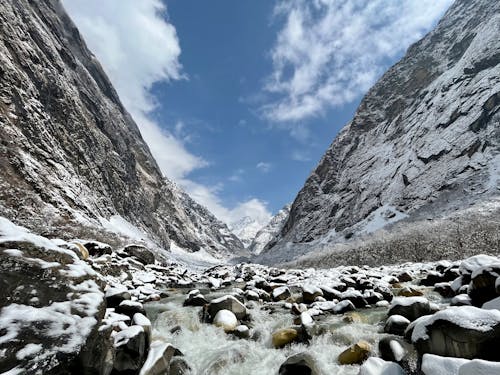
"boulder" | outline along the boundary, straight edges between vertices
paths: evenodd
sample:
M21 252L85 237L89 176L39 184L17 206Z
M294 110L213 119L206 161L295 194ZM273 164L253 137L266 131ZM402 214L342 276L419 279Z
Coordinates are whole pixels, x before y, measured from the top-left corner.
M146 334L147 342L150 340L152 332L152 324L151 322L144 314L140 313L135 313L133 316L132 320L132 324L135 325L141 326L144 330L145 334Z
M347 300L351 302L357 308L361 308L365 307L369 304L368 303L361 292L351 289L349 289L342 293L341 298L343 301Z
M400 315L406 318L411 321L413 321L422 316L430 314L432 311L429 301L423 297L397 297L392 300L391 306L388 312L388 316L396 315Z
M103 243L95 241L85 241L80 243L86 248L88 252L91 257L99 257L103 255L111 255L112 253L112 249L110 245Z
M250 331L247 325L238 325L233 332L234 335L239 338L244 339L248 339L250 336Z
M322 290L318 287L310 285L304 285L303 288L302 295L304 304L305 303L310 304L314 302L315 301L316 297L323 296L323 294Z
M15 225L4 218L0 219L0 372L6 372L16 366L18 373L28 374L75 373L79 372L109 374L112 369L113 354L110 328L98 329L106 311L106 305L102 282L91 267L71 250L46 238L32 234L25 229ZM65 352L61 353L63 347Z
M407 352L403 343L395 338L389 337L383 337L379 342L379 350L381 358L387 361L395 362L399 362L403 359Z
M188 375L192 374L192 371L189 365L184 358L180 357L174 357L171 361L170 363L169 370L167 373L169 375Z
M170 362L177 350L170 344L159 340L155 340L150 344L148 355L146 360L140 371L139 375L161 375L166 373L169 374Z
M259 301L260 297L258 293L256 291L252 290L247 290L245 293L245 298L249 301Z
M136 313L140 313L144 315L146 314L142 303L138 302L139 301L123 300L115 309L116 313L123 314L129 316L131 319Z
M447 282L444 282L440 283L436 283L434 286L434 291L435 291L445 298L450 298L454 296L455 294L451 286L451 283Z
M396 276L398 280L400 283L404 282L408 282L413 280L413 278L408 272L404 271L403 271Z
M150 264L154 264L155 260L155 256L154 255L150 250L145 247L141 245L128 245L121 251L127 255L132 257L136 259L140 262L145 265Z
M222 297L221 297L211 301L208 305L207 309L209 314L212 318L216 315L218 311L223 310L228 310L234 314L238 320L244 319L247 315L247 310L245 306L237 299L231 295L227 295Z
M287 358L285 362L280 366L279 371L279 375L320 375L320 371L319 371L315 362L311 355L304 353L298 353Z
M422 360L421 371L423 375L458 375L460 366L470 361L466 359L461 358L445 357L429 354L424 354ZM472 373L467 375L473 375Z
M460 294L454 297L453 297L450 303L451 306L469 306L471 305L471 301L470 297L466 294Z
M356 308L352 302L348 300L345 300L340 302L333 307L333 312L336 314L342 314L346 312L356 310Z
M371 350L371 345L367 342L362 340L348 348L338 356L338 360L340 364L345 365L361 364L367 359L369 355Z
M274 332L272 335L272 343L275 348L281 348L297 340L298 338L298 332L296 329L292 328L285 328Z
M366 359L366 362L361 365L358 375L406 375L406 374L402 367L395 363L386 361L380 358L373 357Z
M384 332L391 334L403 336L406 329L409 325L410 324L410 320L409 320L403 316L399 315L391 315L387 320L384 327Z
M433 286L437 283L443 282L444 280L444 276L442 273L435 271L429 271L425 278L420 281L420 285L427 286Z
M283 286L281 287L275 288L272 292L272 299L275 301L280 301L285 300L291 296L291 293L289 288L285 286Z
M112 287L107 289L105 293L106 303L107 303L107 307L113 308L117 306L122 302L126 300L130 300L131 299L131 295L127 288L123 286L120 286L116 287Z
M203 306L209 302L205 299L205 297L198 291L200 290L194 290L190 292L189 291L188 295L183 303L183 306Z
M140 370L145 360L146 346L146 336L144 330L141 326L131 326L117 333L114 337L114 343L116 355L115 354L114 370L117 372L135 372Z
M450 357L455 357L471 359L475 358L489 360L499 360L498 349L500 345L500 310L487 310L469 306L459 306L446 309L429 316L422 317L413 323L408 329L411 333L411 340L415 346L420 356L427 353Z
M422 291L412 287L404 287L398 291L398 296L407 297L423 296L424 294Z
M238 321L234 313L228 310L219 310L216 314L213 320L213 324L216 326L223 328L225 332L231 332L235 330L238 325Z
M498 296L496 288L496 281L499 276L500 278L500 263L497 263L477 268L471 275L471 281L469 285L468 292L472 305L479 307L488 301Z

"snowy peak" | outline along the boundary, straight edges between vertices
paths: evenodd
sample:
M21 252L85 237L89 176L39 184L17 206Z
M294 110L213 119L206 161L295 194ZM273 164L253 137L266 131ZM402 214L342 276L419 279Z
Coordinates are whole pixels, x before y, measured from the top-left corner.
M134 121L122 105L113 87L96 59L87 48L78 31L65 12L60 2L55 0L40 1L10 0L0 2L0 137L0 214L21 225L48 236L101 238L107 242L112 241L101 223L114 221L128 224L120 227L144 234L155 243L167 249L172 241L188 251L205 250L216 257L225 257L242 248L242 244L225 225L162 176Z
M457 0L432 32L410 47L402 60L386 72L364 97L353 119L338 135L306 182L293 203L288 219L275 242L274 252L293 255L295 245L343 241L402 220L411 221L421 218L431 218L461 209L499 193L500 129L500 2L493 0Z
M254 255L258 255L266 248L272 246L275 238L281 231L287 219L291 208L290 203L280 210L270 221L266 226L262 228L255 234L253 239L251 243L248 247L249 252Z

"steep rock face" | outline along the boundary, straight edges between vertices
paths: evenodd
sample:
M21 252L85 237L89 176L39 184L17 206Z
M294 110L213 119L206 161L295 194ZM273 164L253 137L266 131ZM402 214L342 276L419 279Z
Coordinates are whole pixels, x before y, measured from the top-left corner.
M248 247L249 253L256 255L260 254L265 248L267 246L272 246L272 242L281 231L288 217L290 211L291 205L289 204L283 208L274 216L272 218L267 225L259 230L255 235L251 243Z
M293 203L290 214L271 253L308 243L343 241L355 235L369 233L395 221L434 217L459 209L498 193L500 173L500 3L493 0L457 0L432 32L409 48L404 58L387 72L364 97L353 119L338 135L306 182Z
M123 107L114 89L97 61L87 48L78 31L57 0L30 1L26 0L10 0L0 3L0 171L0 214L43 234L60 236L79 235L78 228L86 227L100 230L102 220L118 215L144 232L160 245L167 248L173 239L178 245L191 250L206 249L214 254L227 254L242 247L241 242L224 225L162 176L134 121Z

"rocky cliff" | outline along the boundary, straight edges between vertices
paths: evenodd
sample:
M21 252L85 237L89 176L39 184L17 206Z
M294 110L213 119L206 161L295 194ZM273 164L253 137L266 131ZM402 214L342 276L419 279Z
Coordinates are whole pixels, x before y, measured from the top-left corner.
M134 121L123 106L99 63L87 48L78 31L57 0L30 1L26 0L9 0L0 2L0 165L0 214L20 224L49 236L85 236L85 230L104 234L102 226L117 220L128 228L135 227L162 247L168 248L171 240L181 247L194 251L204 248L214 255L227 255L242 247L241 242L217 219L162 176Z
M293 203L289 216L280 234L272 241L277 243L268 252L268 259L273 259L278 253L294 255L294 248L300 248L302 253L313 249L315 244L339 242L375 231L398 221L411 221L442 216L498 194L500 172L500 2L493 0L457 0L432 32L410 47L402 60L387 71L365 96L353 118L338 135L306 182Z

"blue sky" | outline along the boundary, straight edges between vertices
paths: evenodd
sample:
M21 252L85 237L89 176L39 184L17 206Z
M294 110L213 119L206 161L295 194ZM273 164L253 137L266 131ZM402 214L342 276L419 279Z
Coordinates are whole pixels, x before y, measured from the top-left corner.
M252 1L136 0L63 0L64 4L92 50L102 63L125 105L136 120L162 171L223 220L231 224L246 215L263 224L284 205L291 202L337 133L351 118L364 93L386 69L400 58L408 46L430 30L453 0L355 0L346 2L338 0Z

